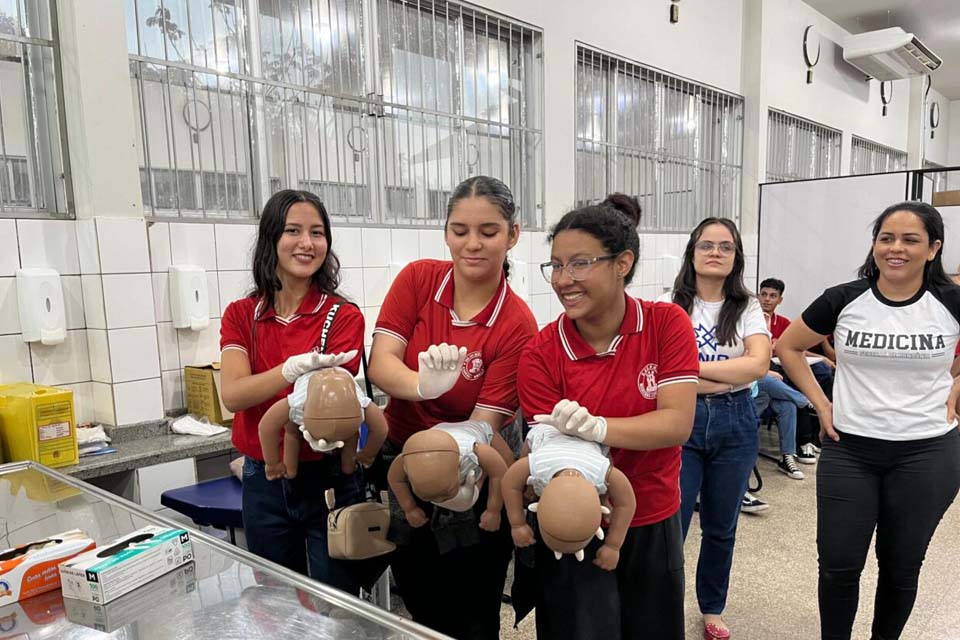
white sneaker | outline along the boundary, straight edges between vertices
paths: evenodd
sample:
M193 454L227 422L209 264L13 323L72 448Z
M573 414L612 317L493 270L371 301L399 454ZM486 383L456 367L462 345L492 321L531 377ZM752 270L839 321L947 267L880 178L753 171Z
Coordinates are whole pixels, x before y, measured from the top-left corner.
M784 454L781 458L777 465L777 469L792 479L801 480L805 478L804 474L799 469L796 463L796 456L789 454Z

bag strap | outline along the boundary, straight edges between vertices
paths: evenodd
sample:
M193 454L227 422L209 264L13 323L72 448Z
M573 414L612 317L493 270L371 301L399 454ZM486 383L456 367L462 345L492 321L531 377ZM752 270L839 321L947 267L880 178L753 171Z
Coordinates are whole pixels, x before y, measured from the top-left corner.
M344 304L348 304L360 310L358 306L351 302L344 301L336 303L329 310L323 326L321 335L320 348L321 353L325 353L326 347L327 336L337 312ZM362 368L364 374L365 390L368 398L373 399L373 393L372 384L369 378L368 371L368 364L365 350L365 346L361 345L360 351Z

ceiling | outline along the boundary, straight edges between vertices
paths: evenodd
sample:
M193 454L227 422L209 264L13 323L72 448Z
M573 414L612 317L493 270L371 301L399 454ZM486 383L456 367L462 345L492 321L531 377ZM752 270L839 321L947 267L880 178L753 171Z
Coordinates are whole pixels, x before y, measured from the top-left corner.
M960 100L960 0L803 0L809 5L848 31L855 34L897 25L912 33L943 60L942 67L933 73L932 86L950 100Z

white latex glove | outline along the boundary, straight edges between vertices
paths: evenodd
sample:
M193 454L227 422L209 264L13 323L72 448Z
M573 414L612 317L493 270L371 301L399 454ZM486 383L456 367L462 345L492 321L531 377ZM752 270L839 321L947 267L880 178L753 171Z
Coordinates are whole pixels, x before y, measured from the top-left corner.
M315 351L289 357L282 366L282 375L287 382L292 384L300 376L310 371L317 369L338 366L351 361L357 356L358 350L352 350L344 353L334 354L321 354Z
M325 453L335 450L344 446L344 441L327 441L324 439L314 439L308 430L303 425L299 425L299 429L304 439L313 451Z
M435 505L452 511L463 512L470 510L476 502L479 496L479 489L477 486L477 478L474 471L470 471L467 476L465 483L461 486L456 495L452 498L442 502L436 502Z
M466 357L467 351L466 347L459 347L442 343L438 345L432 345L425 351L419 353L418 358L419 362L417 392L420 398L427 400L439 397L454 387L460 376L461 368Z
M535 422L552 426L563 433L599 443L603 443L607 430L607 423L605 418L592 415L575 401L565 399L558 401L550 415L539 414L532 416Z

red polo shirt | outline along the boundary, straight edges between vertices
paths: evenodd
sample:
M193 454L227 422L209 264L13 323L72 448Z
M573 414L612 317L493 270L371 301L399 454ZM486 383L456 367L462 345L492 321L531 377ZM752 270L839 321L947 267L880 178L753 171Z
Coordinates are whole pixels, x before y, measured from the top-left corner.
M574 324L565 314L543 329L522 356L518 374L518 386L523 414L529 418L536 414L549 414L560 399L575 400L594 415L608 418L638 416L657 409L657 392L659 387L679 383L696 384L699 372L698 354L695 337L688 316L680 307L671 303L646 302L626 296L626 311L618 334L605 352L598 353L581 337ZM631 526L641 526L661 521L675 513L680 507L679 475L681 446L656 450L640 451L611 448L613 464L629 478L636 496L637 507Z
M312 288L305 297L295 314L287 318L280 318L272 307L263 311L256 323L256 349L253 348L253 330L255 313L260 311L264 301L251 297L236 300L228 305L221 320L221 351L237 349L247 353L253 373L261 373L282 364L288 357L319 349L322 328L331 307L343 299L323 294ZM278 400L285 398L292 390L291 384L269 400L235 414L232 430L232 443L244 455L263 461L258 429L259 423L264 413ZM336 314L327 336L326 353L339 353L363 348L364 323L362 313L354 305L342 304ZM304 443L300 450L300 460L320 460L324 455L314 452ZM361 359L359 353L356 358L343 366L356 376Z
M774 313L773 313L770 320L769 327L772 339L775 340L779 339L790 324L790 320L787 318Z
M454 311L454 285L452 262L425 259L409 263L395 279L381 308L374 333L390 336L406 344L403 362L410 370L418 371L418 355L432 345L444 343L467 347L468 354L461 371L461 375L453 389L437 399L417 402L391 398L385 411L389 426L389 439L400 447L410 435L440 423L466 420L476 407L512 417L517 410L516 371L521 352L537 330L536 322L525 302L515 295L503 276L499 288L487 306L469 320L459 319Z

